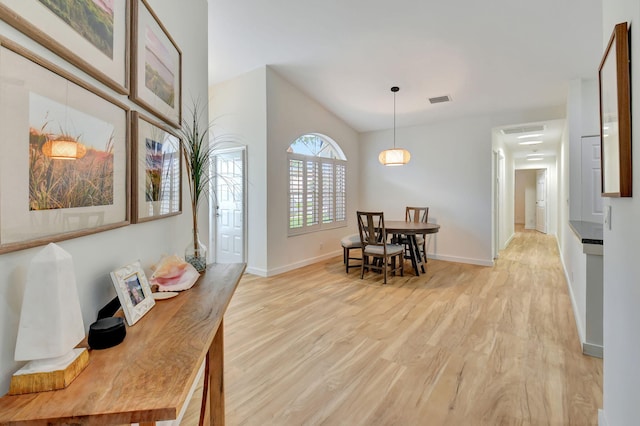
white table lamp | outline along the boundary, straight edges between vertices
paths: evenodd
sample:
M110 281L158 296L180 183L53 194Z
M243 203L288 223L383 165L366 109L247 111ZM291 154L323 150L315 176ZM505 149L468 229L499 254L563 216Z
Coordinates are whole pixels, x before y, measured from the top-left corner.
M15 352L15 361L31 361L13 375L9 393L14 394L59 389L67 386L88 364L88 353L85 348L73 349L85 338L85 332L71 255L55 244L51 242L33 258L29 266L22 306Z

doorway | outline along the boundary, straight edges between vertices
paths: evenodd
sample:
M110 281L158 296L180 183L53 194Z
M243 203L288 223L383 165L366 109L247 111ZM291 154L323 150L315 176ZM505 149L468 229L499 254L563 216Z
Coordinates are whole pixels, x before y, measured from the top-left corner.
M503 248L503 240L504 236L502 230L504 219L504 213L503 208L504 202L503 198L504 190L504 170L505 158L501 151L493 151L493 210L493 230L492 253L493 259L498 259L500 250Z
M246 262L246 249L247 245L246 224L247 220L246 215L246 147L236 147L227 149L216 150L214 161L215 171L214 185L217 203L212 212L211 223L215 223L215 239L213 243L215 247L215 261L219 263L239 263Z
M542 233L548 233L547 219L548 215L547 210L547 194L548 190L547 177L547 169L517 169L515 173L514 210L514 222L516 226L531 230L536 230Z

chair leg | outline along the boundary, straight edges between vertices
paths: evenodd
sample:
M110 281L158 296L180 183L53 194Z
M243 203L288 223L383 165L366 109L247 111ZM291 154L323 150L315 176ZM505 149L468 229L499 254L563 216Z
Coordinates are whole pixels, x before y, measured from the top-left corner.
M368 256L365 256L363 252L362 258L361 271L361 279L365 278L364 277L365 262L366 263L368 263Z
M348 272L348 251L346 247L343 247L343 263L345 266L345 270L347 274Z
M383 284L387 284L387 276L388 264L388 260L389 259L386 258L382 259L383 270L383 274L384 278L383 280Z
M396 256L392 256L391 259L391 265L393 276L396 276Z

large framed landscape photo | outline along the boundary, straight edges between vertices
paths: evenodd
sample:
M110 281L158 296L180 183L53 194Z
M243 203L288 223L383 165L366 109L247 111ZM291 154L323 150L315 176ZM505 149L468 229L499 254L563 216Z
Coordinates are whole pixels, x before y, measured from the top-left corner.
M630 65L629 36L627 23L623 22L615 26L599 67L601 155L601 172L602 196L609 197L632 197L631 112Z
M144 107L173 126L180 127L181 121L181 97L182 61L180 49L145 0L133 0L132 7L132 26L131 49L132 60L131 75L131 97L133 101Z
M0 18L68 61L110 88L121 94L129 94L129 29L130 15L129 0L0 0Z
M8 40L0 37L0 133L3 141L0 145L0 253L22 249L115 228L129 223L129 172L128 155L129 113L127 107L66 72Z
M179 137L160 123L135 111L132 114L132 213L131 217L133 223L142 222L176 215L181 213L181 143Z

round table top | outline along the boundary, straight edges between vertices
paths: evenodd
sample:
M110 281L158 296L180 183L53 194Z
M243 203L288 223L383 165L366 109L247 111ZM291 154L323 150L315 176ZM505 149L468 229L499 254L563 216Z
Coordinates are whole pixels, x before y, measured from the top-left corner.
M427 234L436 233L440 230L440 225L431 223L390 220L391 221L385 221L385 227L387 234L397 233L402 234Z

